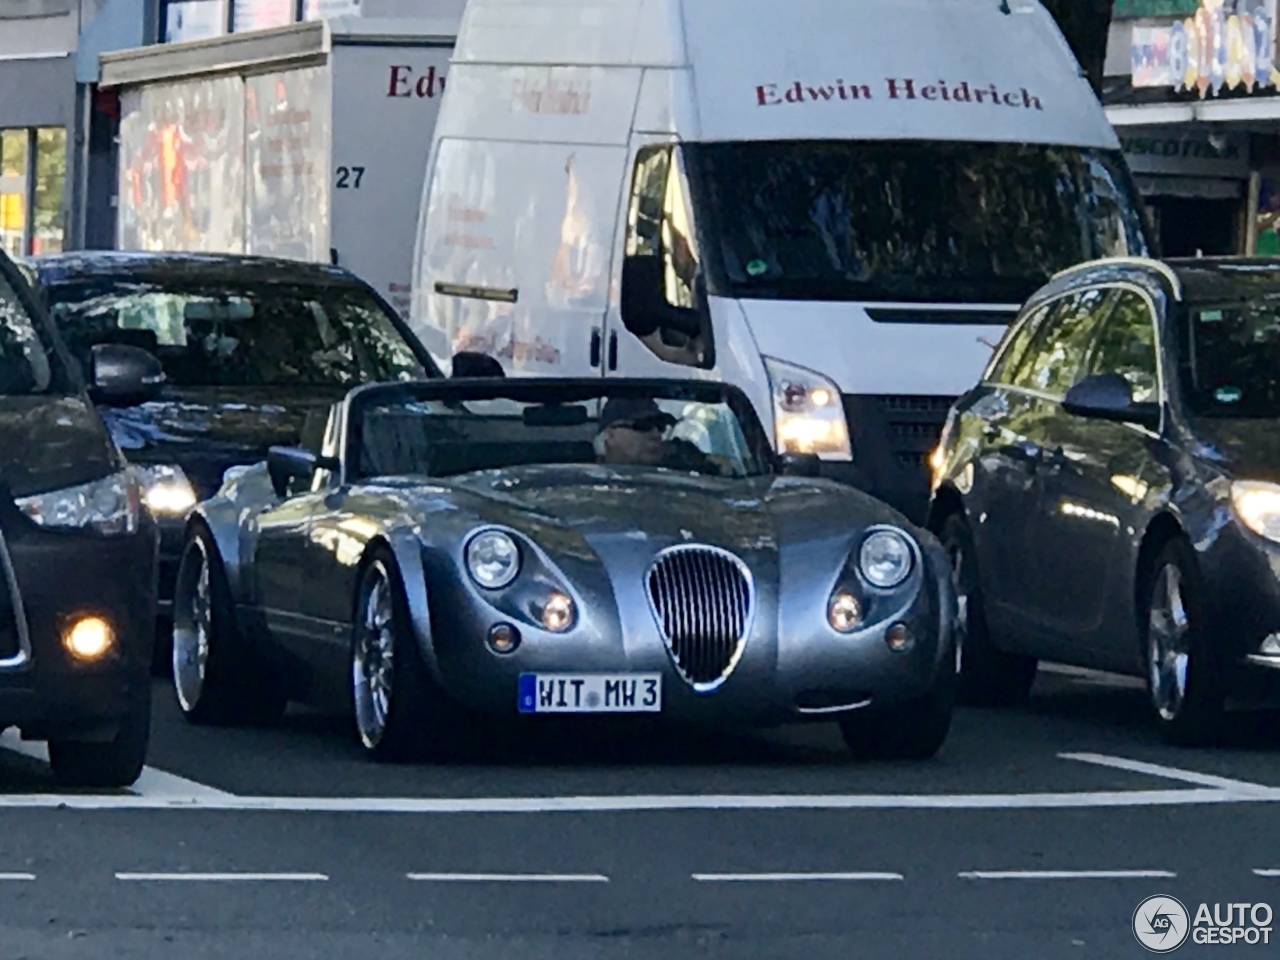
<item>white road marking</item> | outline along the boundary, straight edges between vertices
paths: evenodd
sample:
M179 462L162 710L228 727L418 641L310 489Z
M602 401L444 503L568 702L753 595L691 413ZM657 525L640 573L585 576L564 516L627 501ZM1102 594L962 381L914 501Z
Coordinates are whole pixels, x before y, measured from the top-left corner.
M691 874L693 880L700 882L799 882L824 881L903 881L903 874L893 873L855 872L836 873L755 873L733 874Z
M1259 877L1274 878L1280 877L1280 869L1262 869L1254 868L1253 873Z
M1072 760L1155 777L1179 781L1238 794L1260 795L1273 794L1277 790L1264 785L1199 773L1178 768L1094 753L1063 753L1058 755L1060 759Z
M971 871L958 873L957 876L962 879L993 880L1047 880L1070 879L1135 879L1176 878L1177 874L1173 872L1157 870L1095 870L1093 871Z
M145 767L138 779L128 792L136 796L184 800L229 798L235 795L150 767ZM48 764L48 751L46 742L22 740L17 731L11 728L0 734L0 747Z
M1139 678L1061 664L1053 664L1047 663L1040 665L1039 669L1044 672L1070 678L1082 682L1126 689L1144 689L1145 681Z
M166 873L145 872L141 873L117 872L115 878L121 881L164 882L186 882L190 881L207 882L317 882L330 880L327 874L320 873L241 873L225 872L203 873L188 872Z
M9 872L5 873L0 873L0 882L11 881L34 881L36 878L35 874L18 872Z
M1186 789L1008 794L806 795L639 795L544 797L434 798L410 797L373 798L359 797L274 797L180 798L116 795L62 794L0 794L0 809L157 810L318 813L449 814L524 814L674 811L800 811L970 809L975 810L1115 808L1280 802L1280 789L1262 789L1247 792L1216 789Z
M539 882L558 883L602 883L609 882L609 877L601 874L493 874L471 873L407 873L407 878L414 881L435 882L486 882L509 883Z

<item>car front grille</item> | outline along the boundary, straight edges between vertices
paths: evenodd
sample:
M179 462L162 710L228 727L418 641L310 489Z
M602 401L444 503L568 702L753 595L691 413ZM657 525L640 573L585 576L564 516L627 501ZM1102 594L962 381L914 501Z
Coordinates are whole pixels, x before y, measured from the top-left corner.
M674 664L683 678L697 690L713 690L731 674L740 657L748 632L754 600L754 590L747 568L739 559L726 551L707 546L692 545L673 548L660 555L650 569L647 578L648 596Z

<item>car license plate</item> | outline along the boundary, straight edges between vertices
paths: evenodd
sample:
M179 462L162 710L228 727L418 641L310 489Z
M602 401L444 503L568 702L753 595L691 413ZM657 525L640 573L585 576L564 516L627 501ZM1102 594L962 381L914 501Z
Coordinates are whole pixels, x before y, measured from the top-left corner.
M523 673L519 677L518 707L520 713L652 713L661 711L661 674L543 674Z

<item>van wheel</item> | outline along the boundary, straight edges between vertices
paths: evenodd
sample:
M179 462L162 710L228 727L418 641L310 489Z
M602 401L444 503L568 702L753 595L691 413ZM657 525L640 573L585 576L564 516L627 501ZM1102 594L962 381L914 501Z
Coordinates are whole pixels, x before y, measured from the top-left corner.
M125 788L136 782L144 767L148 748L151 723L151 694L149 682L138 682L131 695L129 709L121 721L118 731L110 741L101 742L52 740L48 744L49 759L55 779L61 786L85 788Z
M939 538L950 559L960 615L960 659L961 665L959 701L970 706L993 707L1017 706L1026 700L1036 677L1038 662L1035 658L1001 651L994 646L988 629L972 533L969 525L960 513L952 513L942 524Z
M1207 634L1202 590L1194 552L1184 539L1171 540L1156 557L1146 583L1142 621L1148 690L1160 735L1169 743L1185 746L1211 745L1221 735L1225 712L1226 688L1222 660Z

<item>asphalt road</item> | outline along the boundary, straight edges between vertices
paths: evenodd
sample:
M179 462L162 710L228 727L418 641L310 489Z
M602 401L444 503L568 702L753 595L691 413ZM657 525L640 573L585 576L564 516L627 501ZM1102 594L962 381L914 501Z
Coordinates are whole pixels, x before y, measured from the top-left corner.
M0 759L0 959L217 958L669 958L1073 958L1150 957L1131 933L1133 912L1148 895L1170 894L1189 906L1280 901L1280 727L1272 717L1242 725L1235 743L1215 750L1175 750L1158 744L1145 721L1141 691L1108 677L1042 672L1030 705L1014 712L962 711L942 755L924 764L856 764L846 759L834 728L813 727L754 737L619 729L500 730L470 761L445 766L379 767L363 760L342 720L299 712L275 730L201 730L182 722L167 687L159 686L151 765L132 792L57 795L38 747L4 738ZM1273 954L1280 936L1266 946L1182 946L1175 956Z

